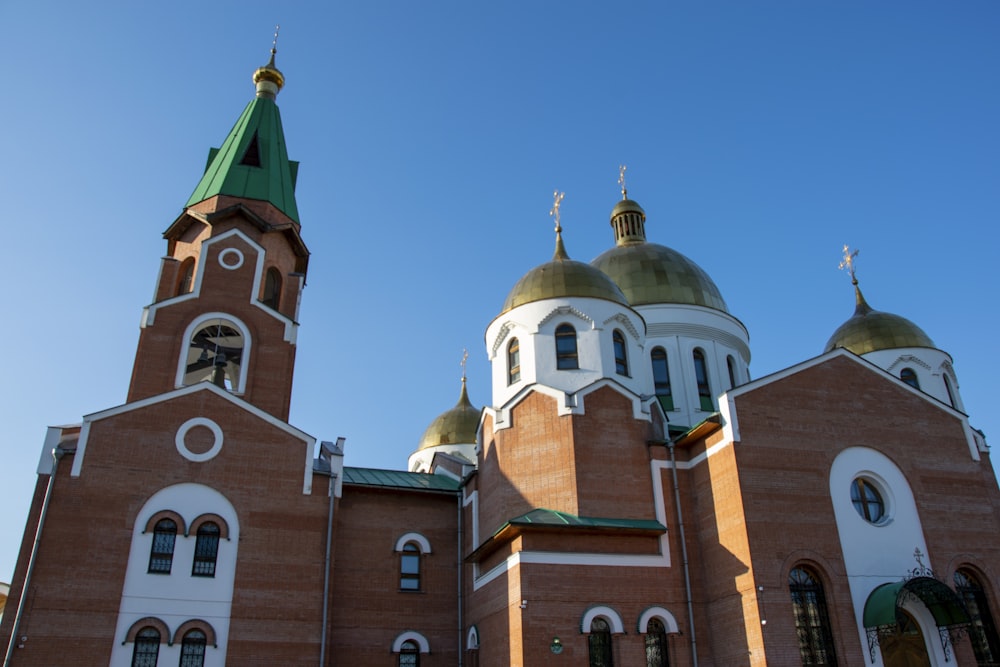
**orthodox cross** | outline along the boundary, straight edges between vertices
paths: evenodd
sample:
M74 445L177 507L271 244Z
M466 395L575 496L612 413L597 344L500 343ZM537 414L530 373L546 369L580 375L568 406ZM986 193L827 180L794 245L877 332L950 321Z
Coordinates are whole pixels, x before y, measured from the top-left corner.
M561 232L560 217L560 208L562 200L564 199L565 193L560 193L557 189L553 193L554 203L552 208L549 213L550 215L554 217L555 223L555 230L558 234Z
M627 188L625 182L625 172L627 168L626 165L623 164L619 166L619 174L618 183L620 187L622 195L623 200L627 199Z
M280 25L276 24L275 29L271 52L273 56L276 53L276 45L280 29Z
M859 250L855 249L852 254L849 249L849 246L845 244L843 248L844 259L840 263L838 268L842 270L847 269L852 279L852 283L856 285L857 281L855 273L855 258L859 255Z
M463 356L460 364L462 367L462 378L464 382L466 378L466 368L468 356L468 352L466 348L463 348Z

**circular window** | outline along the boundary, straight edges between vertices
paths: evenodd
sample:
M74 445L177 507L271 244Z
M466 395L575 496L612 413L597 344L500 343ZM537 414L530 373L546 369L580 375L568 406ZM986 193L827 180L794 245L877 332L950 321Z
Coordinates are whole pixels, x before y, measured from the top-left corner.
M223 268L230 270L234 270L240 268L244 262L244 256L242 252L235 248L226 248L219 254L218 261Z
M855 509L861 517L870 523L877 524L883 522L886 517L886 505L881 491L873 480L863 477L858 477L851 482L851 500Z

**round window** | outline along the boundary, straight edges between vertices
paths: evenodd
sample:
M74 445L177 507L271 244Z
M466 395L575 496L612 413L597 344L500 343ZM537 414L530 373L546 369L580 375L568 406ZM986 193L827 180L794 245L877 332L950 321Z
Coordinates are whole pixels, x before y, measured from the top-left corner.
M886 506L882 494L873 480L859 476L851 482L851 500L855 509L861 517L870 523L876 524L882 522L886 515Z

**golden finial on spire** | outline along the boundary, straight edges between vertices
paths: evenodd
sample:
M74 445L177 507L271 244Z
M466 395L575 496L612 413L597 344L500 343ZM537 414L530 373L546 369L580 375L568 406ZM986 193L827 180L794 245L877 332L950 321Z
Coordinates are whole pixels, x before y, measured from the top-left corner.
M460 364L462 367L462 379L464 384L466 378L466 370L467 360L469 355L468 354L467 348L463 348L463 356Z
M858 283L855 273L855 258L859 255L859 250L855 249L852 253L846 243L843 247L843 252L844 258L840 263L838 268L841 270L847 269L852 279L852 284L857 285Z
M619 174L618 183L620 187L623 201L627 199L627 189L625 181L625 173L627 166L623 164L619 166Z
M284 75L275 67L276 44L280 28L280 25L276 25L271 49L269 62L255 71L253 77L253 81L256 87L258 97L262 97L274 99L284 84Z
M555 220L555 230L557 234L561 234L560 213L561 201L564 199L565 193L560 193L557 189L553 193L554 204L549 213Z

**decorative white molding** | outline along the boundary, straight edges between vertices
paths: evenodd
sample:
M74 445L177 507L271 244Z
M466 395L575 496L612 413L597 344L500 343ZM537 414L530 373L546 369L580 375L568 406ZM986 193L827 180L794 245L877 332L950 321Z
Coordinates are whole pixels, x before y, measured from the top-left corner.
M224 438L222 431L218 424L210 419L202 417L196 417L188 420L180 426L175 436L175 444L179 453L185 458L193 462L203 462L213 459L221 450ZM188 448L185 440L189 430L200 426L208 428L212 433L214 437L213 445L206 451L202 453L195 453Z
M420 633L413 631L405 631L396 637L392 645L392 653L399 653L403 644L407 641L413 641L418 644L421 653L429 653L429 644L426 638Z
M611 322L618 322L622 327L626 329L639 346L642 348L643 344L642 336L635 327L631 320L622 313L616 313L616 314L604 321L603 324L606 328Z
M592 622L597 618L602 618L606 620L611 627L612 634L624 634L624 628L621 617L615 610L607 606L593 606L588 609L582 617L580 630L582 634L589 634Z
M414 532L410 532L401 536L396 542L394 548L394 552L401 552L407 543L413 543L417 544L422 554L427 554L431 553L431 547L429 541L421 534Z
M538 324L539 329L553 319L560 316L571 315L577 318L587 324L592 328L596 328L596 322L588 315L574 307L569 305L560 305L549 312Z
M240 268L243 266L245 258L243 252L236 248L231 247L222 250L218 256L218 262L223 269L230 270L235 270ZM230 264L229 257L235 255L235 259Z
M641 614L637 626L637 632L644 634L647 632L649 621L656 617L663 623L666 633L671 634L675 634L680 632L679 627L675 618L669 611L662 607L657 606L648 608Z

